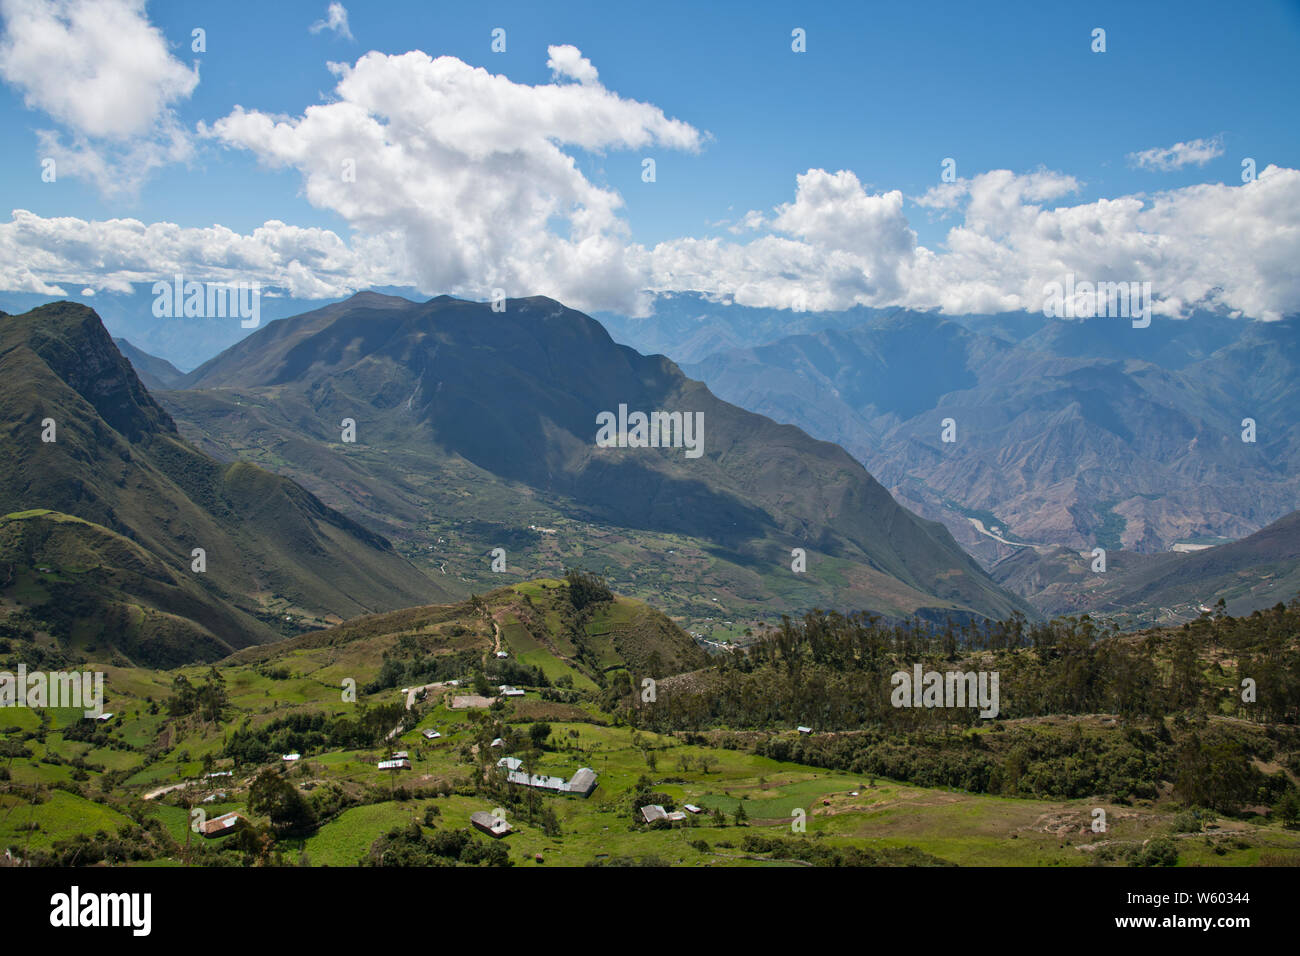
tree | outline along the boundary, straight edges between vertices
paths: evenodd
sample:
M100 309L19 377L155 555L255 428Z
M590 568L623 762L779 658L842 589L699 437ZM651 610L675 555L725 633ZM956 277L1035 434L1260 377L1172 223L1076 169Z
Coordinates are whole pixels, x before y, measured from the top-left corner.
M613 594L604 579L595 574L577 569L569 569L565 576L569 586L568 595L571 603L576 610L580 611L592 604L613 601Z
M248 799L249 810L269 817L272 830L277 837L309 833L316 825L315 813L299 791L276 770L268 768L261 772L250 787Z
M531 725L529 732L530 739L534 748L542 750L551 733L552 729L548 722L536 722Z
M1285 828L1295 828L1300 821L1300 800L1294 790L1288 790L1281 799L1275 808L1279 819Z

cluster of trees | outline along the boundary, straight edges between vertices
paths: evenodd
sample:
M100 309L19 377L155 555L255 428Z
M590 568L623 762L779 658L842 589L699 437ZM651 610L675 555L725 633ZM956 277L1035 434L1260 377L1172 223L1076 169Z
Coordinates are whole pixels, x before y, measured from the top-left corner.
M581 611L591 605L613 600L613 594L606 581L599 575L576 568L567 570L565 578L568 584L568 598L575 610Z
M506 867L512 865L506 847L499 843L491 843L478 839L468 830L439 830L427 835L419 824L414 821L405 827L395 827L374 842L360 862L361 866L382 867L486 866Z
M387 733L402 720L406 712L401 702L369 706L363 703L359 706L355 717L343 716L334 717L321 712L295 712L273 720L257 728L251 727L247 721L231 734L223 750L223 755L234 759L240 765L261 763L290 752L306 753L319 750L336 749L362 749L380 744Z
M298 789L277 770L268 768L259 773L250 786L247 805L251 812L266 815L269 819L272 832L277 839L296 836L305 836L315 830L318 824L315 810Z
M873 848L835 847L806 838L783 838L769 837L756 833L747 833L741 843L741 849L748 853L770 855L770 859L787 860L798 860L824 867L905 866L956 866L913 847L887 848L879 850Z
M805 724L817 729L840 730L885 726L904 731L956 724L975 725L980 719L975 708L896 708L891 704L892 674L921 662L926 670L999 672L999 718L1113 712L1127 718L1157 718L1178 713L1235 715L1266 722L1300 723L1300 600L1240 619L1208 614L1181 629L1136 636L1119 635L1084 616L1028 625L1017 615L1004 622L974 622L937 629L926 623L885 624L873 615L812 612L796 623L786 618L771 636L742 651L718 656L711 670L695 675L689 684L664 686L652 704L638 701L630 681L616 685L628 721L660 732L725 726L759 728Z
M182 674L178 674L173 681L173 695L167 702L168 713L172 716L181 716L196 714L204 721L219 722L228 703L224 680L217 667L212 667L201 686L191 682Z

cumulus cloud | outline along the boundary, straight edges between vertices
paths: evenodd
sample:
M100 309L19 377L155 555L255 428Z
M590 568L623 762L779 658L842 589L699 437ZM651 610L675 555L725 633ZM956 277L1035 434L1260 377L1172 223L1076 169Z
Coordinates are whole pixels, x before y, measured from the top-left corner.
M523 85L444 55L367 53L352 65L332 64L338 82L330 100L288 117L239 107L199 132L223 147L249 151L268 166L295 170L310 203L340 216L350 235L270 221L245 236L219 226L199 229L130 220L45 219L19 209L0 228L0 287L59 295L65 286L116 290L180 273L208 281L257 281L297 298L329 298L376 285L412 285L426 292L483 298L499 287L510 295L547 294L580 308L645 313L652 292L694 291L746 305L824 309L898 305L956 313L1042 309L1044 287L1072 272L1079 281L1151 281L1155 312L1178 315L1197 305L1217 306L1262 319L1300 310L1300 171L1270 165L1251 183L1197 185L1146 195L1079 201L1080 180L1057 170L993 170L937 186L912 202L921 210L938 210L956 220L937 247L922 246L908 219L908 200L897 190L871 190L851 170L810 169L795 178L790 200L744 214L723 238L682 237L647 248L632 241L618 192L583 175L577 151L698 150L707 135L653 105L621 97L601 84L597 69L574 46L549 47L550 83Z
M577 81L582 84L596 84L598 80L598 72L589 59L585 58L577 48L571 45L549 46L547 66L556 77L566 77Z
M333 65L338 78L334 102L308 107L301 116L287 118L239 108L202 131L228 146L248 150L269 166L291 168L302 174L307 200L342 216L359 234L383 239L396 253L399 265L419 288L484 296L496 287L512 295L544 292L580 306L635 308L639 282L628 261L627 230L618 193L587 180L570 151L631 150L653 145L680 150L697 150L702 135L689 124L668 117L656 106L623 98L600 85L596 72L576 48L553 46L548 51L554 72L577 81L526 86L448 56L433 58L419 51L398 55L369 52L353 66Z
M342 3L333 2L328 5L326 19L314 22L308 29L313 35L328 29L341 37L351 41L355 39L349 27L348 12Z
M1179 143L1167 148L1153 148L1127 154L1127 159L1132 166L1141 169L1160 171L1172 171L1191 165L1203 166L1210 161L1223 155L1224 149L1221 136L1207 139L1202 138Z
M190 140L171 107L190 96L198 82L198 73L172 56L162 33L147 20L143 0L0 0L5 32L0 37L0 77L20 91L28 108L42 111L63 128L38 131L41 152L56 160L58 173L89 177L105 193L133 192L154 168L188 158L192 152Z
M72 217L45 218L18 208L8 223L0 223L0 288L58 296L67 295L65 287L89 286L102 291L129 291L132 285L171 279L177 272L189 279L220 282L259 282L297 298L313 299L341 296L368 286L400 284L402 276L388 266L394 253L379 240L356 237L350 246L335 233L327 229L295 227L273 220L245 235L223 227L190 228L164 222L147 224L135 219L88 221Z
M1252 183L1235 186L1208 184L1167 191L1148 199L1132 196L1047 208L1047 200L1059 200L1080 189L1075 178L1045 169L1023 175L1000 169L933 189L917 201L920 206L948 209L963 216L938 251L916 244L896 193L870 194L851 173L811 170L797 179L795 202L777 207L769 224L784 236L769 235L745 244L685 238L661 243L646 255L650 286L659 291L693 289L732 296L741 305L822 309L897 305L955 313L1041 310L1044 286L1071 273L1090 281L1151 281L1158 313L1182 315L1193 305L1219 306L1268 320L1300 309L1300 280L1291 264L1300 256L1300 171L1270 166Z

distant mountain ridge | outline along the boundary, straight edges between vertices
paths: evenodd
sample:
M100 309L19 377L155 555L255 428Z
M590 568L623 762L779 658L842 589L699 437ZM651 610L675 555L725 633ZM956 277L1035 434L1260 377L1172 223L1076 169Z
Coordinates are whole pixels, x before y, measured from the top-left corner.
M347 506L404 543L410 553L478 588L487 550L517 541L531 562L517 573L543 573L585 552L607 562L615 587L684 616L703 620L710 599L686 593L697 571L673 570L671 582L655 583L657 561L691 561L720 576L716 614L732 619L764 607L791 612L822 604L902 616L912 613L998 615L1031 608L997 588L939 525L919 520L904 509L844 450L721 401L662 356L645 356L615 343L597 321L544 297L508 300L505 311L443 295L423 303L362 292L350 300L267 325L185 377L182 389L160 394L189 436L218 456L252 455L282 468L339 508ZM622 405L633 409L705 412L705 452L697 461L670 450L596 448L596 415ZM799 546L810 552L807 574L793 573L791 552ZM523 529L525 524L550 527L567 521L558 538ZM356 444L340 442L343 419L356 421ZM476 488L473 503L456 493L457 487ZM607 551L593 550L601 539L620 542ZM447 552L451 536L461 553Z
M1300 316L1266 324L1205 315L1182 321L1156 318L1147 330L1108 318L1069 322L1033 316L966 317L956 322L931 313L897 312L852 329L826 329L717 353L683 368L728 400L843 445L904 503L926 517L941 521L988 567L1013 551L987 530L1014 541L1077 548L1100 546L1155 553L1182 541L1242 537L1296 508L1300 491ZM1242 442L1243 420L1255 420L1256 442ZM953 421L956 441L943 442L943 421Z
M1300 512L1293 512L1240 540L1188 553L1134 554L1126 552L1108 553L1106 572L1092 572L1092 555L1059 548L1040 553L1027 548L1003 560L991 570L996 580L1025 597L1049 615L1086 613L1115 618L1130 626L1177 623L1195 618L1222 599L1227 613L1241 617L1300 597Z

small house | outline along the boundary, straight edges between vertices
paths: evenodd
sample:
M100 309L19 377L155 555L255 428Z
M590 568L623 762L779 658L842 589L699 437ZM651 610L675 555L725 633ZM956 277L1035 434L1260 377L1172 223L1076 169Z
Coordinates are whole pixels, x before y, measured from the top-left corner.
M378 762L377 767L380 770L411 770L411 764L409 759L391 759Z
M206 821L199 826L199 831L204 838L213 838L223 836L237 828L244 822L244 818L237 812L231 812Z
M471 815L470 819L473 826L482 832L494 838L501 838L512 832L513 828L504 818L482 811L477 811Z
M431 729L427 729L422 732L424 737L429 740L439 739L442 735L438 731Z
M597 776L594 770L584 767L578 770L568 782L567 789L569 793L576 794L586 798L593 792L597 784Z

